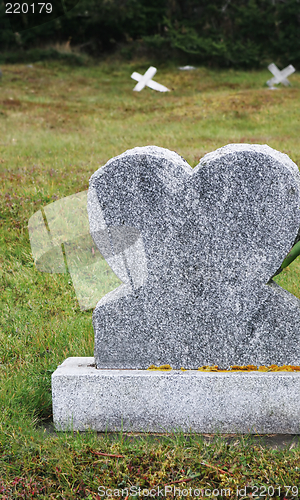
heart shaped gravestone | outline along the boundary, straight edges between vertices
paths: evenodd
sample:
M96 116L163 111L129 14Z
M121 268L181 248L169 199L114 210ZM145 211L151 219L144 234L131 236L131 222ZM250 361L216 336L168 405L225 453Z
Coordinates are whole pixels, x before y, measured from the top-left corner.
M271 280L294 243L300 226L300 177L297 166L285 155L265 146L258 145L232 144L206 155L194 169L174 152L153 146L132 149L111 160L91 176L88 197L88 210L91 234L99 250L124 284L99 301L92 316L95 335L95 360L97 368L144 369L152 365L168 364L177 369L181 367L195 369L203 365L218 365L225 368L231 365L300 364L300 301Z

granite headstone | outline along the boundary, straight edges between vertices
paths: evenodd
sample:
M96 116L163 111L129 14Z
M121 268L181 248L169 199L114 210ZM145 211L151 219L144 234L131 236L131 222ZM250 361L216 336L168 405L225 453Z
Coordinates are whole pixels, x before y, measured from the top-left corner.
M98 369L144 369L152 365L170 364L174 369L194 369L204 365L218 365L225 368L231 365L300 364L300 301L275 283L272 278L295 241L300 225L300 177L297 166L285 155L266 146L239 144L232 144L207 154L193 170L176 152L152 146L132 149L112 159L92 175L88 194L88 210L91 235L99 250L123 284L100 300L93 313L93 324L95 335L95 362Z

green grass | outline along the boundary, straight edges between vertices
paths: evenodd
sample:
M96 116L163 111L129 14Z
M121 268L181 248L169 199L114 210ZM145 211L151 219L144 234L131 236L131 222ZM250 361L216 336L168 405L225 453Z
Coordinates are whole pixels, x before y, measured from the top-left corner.
M135 82L129 78L133 70L144 72L154 60L127 64L112 61L93 66L70 68L58 63L2 66L3 77L0 83L0 168L1 174L0 239L1 245L0 322L0 498L96 499L98 486L162 485L198 474L186 487L222 488L249 485L299 485L300 448L277 450L268 449L248 438L230 439L218 436L212 441L205 441L202 436L184 436L180 433L155 439L146 436L138 438L124 435L98 437L94 434L49 434L47 430L51 419L51 374L67 356L93 356L92 311L80 311L69 274L40 274L33 265L27 227L28 219L43 206L55 200L87 189L89 176L109 159L132 147L153 144L177 151L194 167L204 154L226 144L236 142L263 143L288 154L299 166L300 160L299 121L300 77L297 73L290 77L294 87L271 91L264 85L270 75L267 71L245 72L232 70L219 71L200 68L193 72L180 72L170 63L158 68L156 80L172 89L171 93L161 94L146 88L140 93L131 92ZM300 298L300 266L297 259L275 279L279 284ZM95 455L94 451L125 455L118 459ZM206 462L218 469L208 467L200 462Z

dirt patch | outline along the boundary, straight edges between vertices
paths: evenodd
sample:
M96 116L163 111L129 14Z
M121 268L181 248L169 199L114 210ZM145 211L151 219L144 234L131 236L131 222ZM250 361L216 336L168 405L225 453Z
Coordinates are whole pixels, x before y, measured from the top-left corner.
M8 107L14 107L21 106L21 101L20 101L16 99L6 99L2 101L1 104Z

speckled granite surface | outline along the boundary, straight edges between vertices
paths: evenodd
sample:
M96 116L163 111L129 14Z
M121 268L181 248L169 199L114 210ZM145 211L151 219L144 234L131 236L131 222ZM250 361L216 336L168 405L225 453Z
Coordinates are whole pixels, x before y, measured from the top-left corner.
M88 198L88 211L92 237L109 264L124 284L106 296L98 303L93 315L95 338L95 359L98 368L144 369L153 364L159 365L167 363L174 368L196 368L202 365L216 364L223 367L234 364L300 364L300 301L274 283L267 284L292 246L300 225L300 189L298 168L288 157L266 146L238 144L227 146L205 156L193 170L177 153L155 147L135 148L111 160L91 176Z
M252 372L224 373L208 373L193 371L174 371L166 372L139 370L100 370L92 366L95 358L69 358L52 374L53 417L57 430L81 430L92 429L100 432L121 430L141 432L145 431L158 432L179 430L209 433L217 432L226 433L265 433L300 434L300 373L283 372L267 373Z

